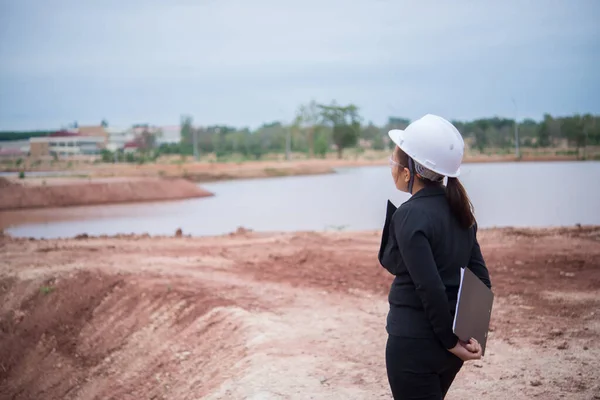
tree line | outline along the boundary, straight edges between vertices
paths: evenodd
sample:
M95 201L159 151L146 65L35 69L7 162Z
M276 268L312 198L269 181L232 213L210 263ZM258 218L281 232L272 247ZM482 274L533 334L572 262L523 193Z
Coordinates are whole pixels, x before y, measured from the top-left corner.
M364 121L359 108L355 104L339 105L334 101L329 104L323 104L312 101L298 107L292 122L273 121L266 123L254 130L225 125L195 126L192 116L184 115L181 120L181 139L179 143L156 145L155 133L146 132L137 139L143 158L155 159L162 154L177 154L185 156L215 154L219 160L235 154L256 160L269 153L284 153L289 158L292 153L305 153L310 157L324 157L332 150L341 158L345 149L350 148L384 150L392 148L386 133L391 129L404 129L410 122L409 118L389 117L386 124L380 125ZM515 120L497 117L479 119L471 121L452 121L462 134L469 148L476 152L509 152L516 147L515 128L518 132L519 148L531 148L548 149L569 146L578 154L580 148L600 145L600 116L587 114L557 117L546 114L541 121L526 119L515 124ZM49 135L48 131L31 132L0 132L0 147L3 140L14 140ZM116 159L105 150L102 158L107 160ZM109 124L103 120L104 127Z
M250 158L260 159L265 153L284 153L289 156L293 152L305 153L310 157L323 157L332 150L341 158L345 149L355 147L383 150L392 148L386 133L391 129L404 129L411 122L408 118L390 117L385 125L379 126L371 122L364 123L358 107L354 104L340 105L336 103L322 104L312 101L299 107L293 121L287 124L277 121L266 123L254 130L223 125L196 127L191 116L183 116L181 122L181 143L163 144L160 148L160 153L188 155L214 153L219 158L237 153ZM475 152L485 153L489 151L511 152L516 146L515 128L518 132L519 148L531 148L548 149L568 146L578 152L580 148L600 145L600 117L588 114L557 117L546 114L542 121L526 119L515 124L515 120L497 117L479 119L471 121L452 121L462 134L469 147Z

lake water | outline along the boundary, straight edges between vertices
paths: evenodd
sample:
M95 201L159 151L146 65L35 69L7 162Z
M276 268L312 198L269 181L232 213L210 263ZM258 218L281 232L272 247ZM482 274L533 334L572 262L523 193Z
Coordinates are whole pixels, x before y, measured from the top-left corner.
M8 233L16 236L44 238L68 237L83 233L92 235L126 233L172 234L180 227L186 235L212 235L233 232L240 226L259 231L329 230L337 229L354 230L380 229L384 219L386 202L389 197L397 206L407 199L407 195L395 190L388 167L341 168L337 174L302 177L292 177L222 182L201 185L214 193L215 197L168 202L69 208L26 212L39 213L46 222L29 223L7 229ZM600 162L558 162L544 163L464 164L461 178L475 206L478 222L481 227L519 226L524 227L571 226L577 223L600 225Z

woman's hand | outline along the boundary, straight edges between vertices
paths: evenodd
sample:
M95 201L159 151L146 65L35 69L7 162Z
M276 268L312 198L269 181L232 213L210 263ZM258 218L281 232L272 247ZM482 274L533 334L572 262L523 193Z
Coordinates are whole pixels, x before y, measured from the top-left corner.
M482 352L482 348L481 346L476 339L472 338L471 338L469 342L464 342L460 341L461 344L468 350L472 353L475 353Z
M481 358L482 354L482 350L481 346L476 339L472 338L467 342L459 341L454 348L448 350L463 361L477 360Z

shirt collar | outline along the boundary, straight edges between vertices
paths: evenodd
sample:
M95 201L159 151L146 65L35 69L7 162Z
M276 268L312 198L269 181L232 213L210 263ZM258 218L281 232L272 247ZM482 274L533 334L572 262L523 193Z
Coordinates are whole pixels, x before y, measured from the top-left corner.
M412 196L409 200L416 199L423 197L436 196L445 195L446 191L445 186L441 185L435 185L433 186L429 186L425 187L413 195Z

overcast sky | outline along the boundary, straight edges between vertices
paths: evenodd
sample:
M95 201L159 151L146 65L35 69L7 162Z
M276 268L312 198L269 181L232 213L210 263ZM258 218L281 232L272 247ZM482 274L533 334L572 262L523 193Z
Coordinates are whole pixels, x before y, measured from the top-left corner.
M196 124L204 125L217 123L254 127L270 120L291 120L298 105L313 99L322 102L356 103L366 122L384 123L391 114L414 119L430 111L455 120L498 115L514 118L516 100L519 117L541 118L543 114L600 113L600 0L455 0L451 1L355 0L34 0L0 0L0 129L53 129L68 123L97 124L104 117L113 125L128 125L133 123L178 124L182 112L192 115Z

